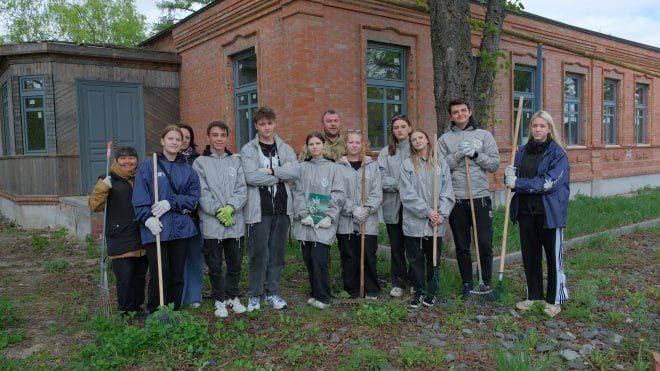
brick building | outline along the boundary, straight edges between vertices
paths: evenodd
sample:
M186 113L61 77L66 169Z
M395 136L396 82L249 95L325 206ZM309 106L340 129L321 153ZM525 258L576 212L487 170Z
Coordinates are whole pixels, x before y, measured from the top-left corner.
M417 124L432 130L435 122L429 16L412 1L298 0L225 0L215 2L146 41L140 46L180 54L180 112L182 121L193 125L200 135L208 121L219 119L234 124L233 146L238 147L252 137L251 110L258 105L271 105L278 113L280 135L297 149L302 145L306 133L319 127L320 115L328 106L340 110L344 126L358 128L363 119L368 121L372 149L386 144L386 121L394 114L404 112ZM523 132L532 113L541 108L549 111L562 128L570 159L574 191L598 195L625 192L641 186L660 184L660 59L660 48L634 42L575 27L527 13L509 13L506 18L501 46L511 62L511 69L497 76L493 130L504 161L508 158L514 118L514 98L525 96ZM483 18L485 9L474 3L471 10L474 17ZM472 38L475 54L479 44L480 34L474 31ZM501 176L492 183L496 190L502 189Z

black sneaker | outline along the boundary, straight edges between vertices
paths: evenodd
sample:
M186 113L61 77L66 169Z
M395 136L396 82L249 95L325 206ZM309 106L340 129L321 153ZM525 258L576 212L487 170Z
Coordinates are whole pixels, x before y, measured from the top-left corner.
M471 282L467 282L463 284L463 289L459 294L462 299L466 300L472 295L473 285Z
M411 300L410 305L410 307L413 308L419 308L422 302L422 296L416 296Z
M422 304L428 307L433 307L435 304L436 300L435 296L431 295L424 295L422 298Z

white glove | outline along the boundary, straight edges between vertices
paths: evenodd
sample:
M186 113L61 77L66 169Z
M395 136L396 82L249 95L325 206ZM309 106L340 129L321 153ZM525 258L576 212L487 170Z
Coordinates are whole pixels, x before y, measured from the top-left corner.
M316 227L321 228L330 228L331 226L332 220L330 217L326 216L316 224Z
M102 181L108 188L112 188L112 184L111 177L112 176L108 175Z
M168 211L169 211L171 207L169 201L165 200L161 200L152 205L152 213L155 217L159 218L160 217Z
M460 155L464 157L472 157L475 155L476 149L471 141L462 141L458 146L458 150Z
M313 226L314 222L312 217L308 215L302 219L301 218L301 223L304 225L309 226Z
M365 207L359 206L354 209L353 216L356 219L361 223L365 221L369 214L369 212Z
M515 176L516 169L514 166L510 165L509 164L506 168L504 173L505 177L505 185L510 188L515 188L516 178L517 180L516 174Z
M150 231L153 235L155 235L159 234L162 230L162 225L160 221L159 221L157 217L150 217L145 221L145 225Z
M266 174L271 175L273 175L273 172L271 168L259 168L258 171L259 171Z

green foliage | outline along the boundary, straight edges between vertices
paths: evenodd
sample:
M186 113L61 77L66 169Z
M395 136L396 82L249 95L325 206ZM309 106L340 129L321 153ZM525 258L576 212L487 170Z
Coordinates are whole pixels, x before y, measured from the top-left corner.
M46 0L42 1L20 0L5 0L0 6L7 29L6 38L15 42L38 41L50 39L69 41L79 43L114 44L132 46L144 40L146 36L146 17L138 12L135 6L134 0Z
M39 253L43 252L44 248L48 242L49 241L45 238L41 236L35 235L31 235L28 240L27 243L30 248L36 253Z
M56 230L52 232L51 237L57 239L66 238L68 234L68 232L67 228L63 227L61 228Z
M25 320L9 298L2 296L0 298L0 351L9 345L21 342L25 336L25 331L14 328Z
M67 261L63 259L58 259L50 261L45 261L44 264L44 268L47 272L52 273L60 273L64 272L69 265Z
M385 304L373 303L361 304L355 313L355 322L357 323L374 329L380 327L396 323L403 319L407 313L407 309L401 306L399 300L394 300Z
M409 342L405 342L401 348L399 349L397 361L401 363L405 367L409 368L426 366L430 365L437 366L441 366L445 361L445 356L442 348L431 349L426 347L416 346Z
M158 21L154 26L154 31L159 32L171 26L176 23L182 18L181 15L186 16L206 5L207 5L214 0L161 0L156 2L156 6L161 10L161 16Z
M369 343L365 341L356 344L349 356L342 358L341 365L341 369L354 370L379 370L384 368L388 363L387 355L382 350L375 348Z

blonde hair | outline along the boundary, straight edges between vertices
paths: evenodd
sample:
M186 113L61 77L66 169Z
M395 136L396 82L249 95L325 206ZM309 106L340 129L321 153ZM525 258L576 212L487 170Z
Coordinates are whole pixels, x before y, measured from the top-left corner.
M561 147L564 147L561 137L558 133L556 125L554 120L548 112L543 110L539 110L532 116L530 120L530 124L528 136L528 141L532 141L533 139L531 128L531 125L536 118L539 118L545 121L548 125L550 129L549 136L552 139Z
M435 145L431 141L428 134L422 129L416 128L411 131L409 137L412 139L413 134L418 132L423 134L426 138L428 143L427 146L427 162L431 165L426 168L427 172L430 172L437 167L437 162L435 150ZM414 167L415 172L419 174L419 166L420 154L418 150L414 148L411 143L410 150L410 157Z
M180 137L183 138L183 134L180 127L177 125L172 124L165 127L161 132L161 139L164 139L167 135L169 132L174 131L178 133L179 133Z

